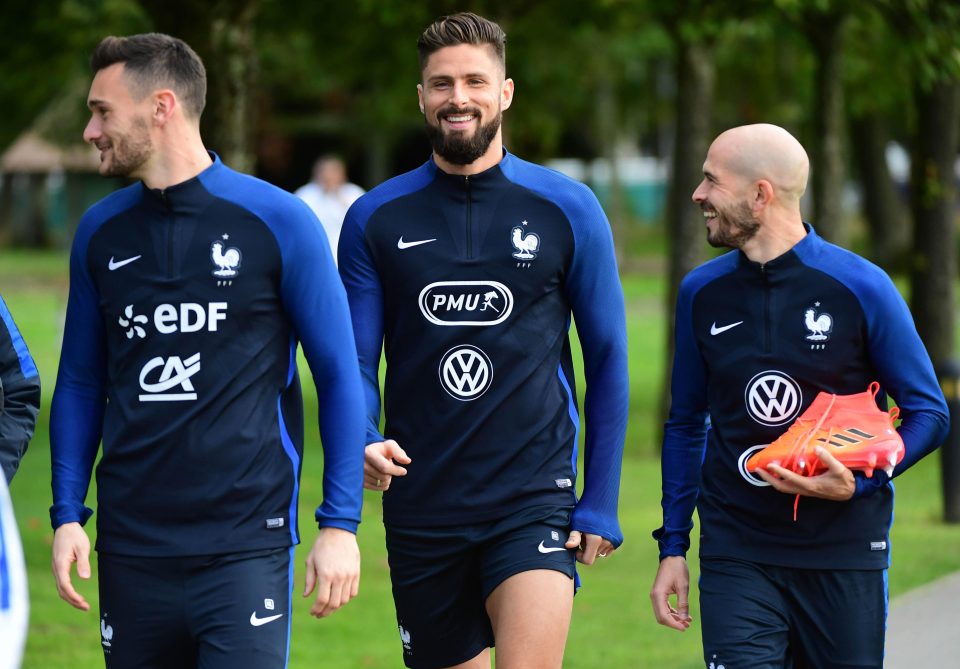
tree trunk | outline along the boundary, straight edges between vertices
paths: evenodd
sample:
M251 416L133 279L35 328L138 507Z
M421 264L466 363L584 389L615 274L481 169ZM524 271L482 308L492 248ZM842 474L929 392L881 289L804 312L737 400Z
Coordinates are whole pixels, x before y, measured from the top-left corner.
M669 412L672 366L674 354L675 306L679 285L684 276L701 262L705 224L701 212L691 200L692 193L702 178L702 167L709 147L715 72L712 45L704 41L687 41L680 39L675 41L678 51L676 61L677 94L676 105L676 128L671 176L666 205L667 240L669 249L668 270L666 353L665 375L660 405L660 416L665 421Z
M842 39L845 17L830 14L811 20L806 24L807 36L814 48L817 60L816 75L816 107L814 113L814 125L815 131L812 149L811 181L814 212L813 222L819 234L830 241L842 245L848 243L848 232L842 209L842 194L845 181L843 154L843 131L844 117L841 73Z
M889 171L886 160L886 145L889 138L885 121L879 113L871 112L859 118L850 119L852 156L858 168L862 189L862 207L870 237L870 256L875 263L889 270L899 263L908 249L910 228L909 220Z
M201 125L205 146L219 154L225 163L240 171L251 173L255 167L254 136L254 102L256 90L256 57L254 45L254 21L260 9L261 0L221 0L204 3L191 0L141 0L141 4L156 30L179 37L189 44L203 60L206 69L208 85L207 102Z
M955 286L957 279L957 244L955 218L957 197L954 180L954 164L960 140L960 80L940 80L928 90L918 90L915 95L917 111L917 126L911 171L911 204L915 229L911 284L911 307L919 333L935 365L939 368L952 354L955 334Z
M613 234L618 265L622 266L624 261L625 231L628 215L618 164L617 145L621 135L621 126L617 106L617 97L614 82L609 72L601 68L597 73L597 86L595 110L595 127L601 146L602 155L609 165L608 198L605 207Z

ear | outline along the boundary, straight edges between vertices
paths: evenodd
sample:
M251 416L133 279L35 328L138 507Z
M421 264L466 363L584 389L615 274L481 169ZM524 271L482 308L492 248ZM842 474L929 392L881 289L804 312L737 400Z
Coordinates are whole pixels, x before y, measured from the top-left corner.
M514 92L514 84L513 79L509 78L504 80L501 90L501 109L504 110L508 109L512 103Z
M159 126L165 125L172 117L179 104L174 92L168 89L162 89L154 92L153 120Z
M418 99L419 107L421 114L425 113L425 110L423 98L423 88L422 84L417 84Z
M755 183L752 201L752 207L755 211L765 208L771 204L775 198L775 193L773 185L767 180L761 179Z

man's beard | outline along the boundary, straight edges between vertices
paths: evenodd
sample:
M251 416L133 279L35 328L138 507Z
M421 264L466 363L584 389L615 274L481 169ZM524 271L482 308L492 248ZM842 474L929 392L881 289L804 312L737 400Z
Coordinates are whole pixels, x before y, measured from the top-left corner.
M739 249L756 234L760 227L760 223L752 214L751 208L747 202L742 202L733 208L731 212L725 213L715 209L719 215L715 218L716 230L711 234L708 228L707 240L710 245L718 248L722 247Z
M471 137L462 132L453 132L445 134L440 125L434 125L428 118L426 122L426 129L429 140L435 153L451 164L460 165L467 165L473 163L485 153L496 136L501 124L502 112L498 109L496 116L489 123L480 125ZM447 108L437 113L438 119L447 114L455 114L462 111L466 113L475 113L480 118L479 110L455 110Z
M130 134L111 140L111 159L105 171L100 173L104 176L132 177L141 168L152 155L153 147L149 134L147 123L142 118L136 117L133 121Z

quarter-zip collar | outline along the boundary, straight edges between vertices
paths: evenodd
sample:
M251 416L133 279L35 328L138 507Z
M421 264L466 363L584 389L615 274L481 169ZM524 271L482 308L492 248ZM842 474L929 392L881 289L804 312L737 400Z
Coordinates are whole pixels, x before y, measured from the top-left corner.
M225 168L218 155L212 151L208 151L213 162L196 176L182 182L163 189L151 189L144 182L140 181L144 202L148 204L154 204L164 212L194 211L202 200L209 198L209 192L203 182L212 177Z
M738 250L739 258L738 265L742 268L748 268L767 276L778 274L803 263L803 258L815 252L822 242L811 224L804 222L803 224L807 234L789 250L772 260L762 263L750 260L742 250Z

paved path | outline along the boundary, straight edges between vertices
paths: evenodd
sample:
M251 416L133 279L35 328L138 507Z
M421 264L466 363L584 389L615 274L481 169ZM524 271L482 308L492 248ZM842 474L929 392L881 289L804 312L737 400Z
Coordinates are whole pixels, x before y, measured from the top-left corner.
M886 655L884 669L942 669L960 667L960 571L895 598L891 603L886 634Z

